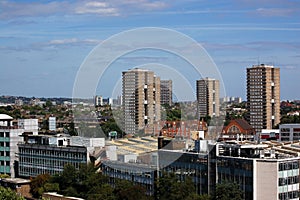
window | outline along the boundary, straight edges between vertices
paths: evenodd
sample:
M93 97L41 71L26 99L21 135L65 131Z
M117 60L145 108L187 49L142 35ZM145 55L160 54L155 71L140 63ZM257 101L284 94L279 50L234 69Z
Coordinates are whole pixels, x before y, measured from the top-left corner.
M279 178L279 186L283 186L287 184L287 179L285 178Z

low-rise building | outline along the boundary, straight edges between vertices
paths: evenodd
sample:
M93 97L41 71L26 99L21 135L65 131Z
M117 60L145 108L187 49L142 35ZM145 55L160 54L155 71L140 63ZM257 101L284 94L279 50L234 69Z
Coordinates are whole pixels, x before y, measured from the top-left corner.
M300 144L291 144L267 141L260 144L257 144L253 142L218 143L216 150L216 176L216 183L227 182L234 182L239 185L244 194L244 199L254 200L269 199L276 199L280 200L287 199L299 199L299 180Z
M224 128L221 135L220 140L253 140L255 135L255 131L254 129L246 120L242 119L233 119L235 120L231 120L229 124L225 127Z
M300 139L300 124L281 124L279 127L280 132L279 136L279 140L282 141L299 141Z
M27 179L15 178L4 178L0 179L0 185L4 187L9 188L16 192L16 193L21 195L22 196L30 199L32 196L30 192L30 185L31 181Z
M262 128L261 133L258 133L258 137L260 140L261 141L275 140L279 140L279 129L263 129Z
M111 178L110 180L112 184L118 179L125 179L146 186L148 194L155 195L155 186L156 178L165 173L175 173L179 180L185 180L188 176L193 180L197 193L202 194L213 194L217 183L232 182L238 183L243 194L243 199L250 200L276 199L280 200L287 199L299 199L299 188L300 172L299 168L300 158L300 142L290 142L266 141L259 143L255 141L239 141L235 140L220 142L216 142L204 140L195 141L195 150L183 149L171 149L161 148L158 141L158 150L153 151L137 156L138 159L126 162L106 160L102 161L102 172Z
M83 146L70 146L70 140L68 137L60 135L53 136L43 135L30 135L25 137L24 142L20 142L17 146L19 150L19 167L18 165L19 176L24 178L35 177L40 174L45 174L47 173L51 175L57 174L62 172L66 164L72 164L77 170L81 164L87 164L88 156L87 148Z

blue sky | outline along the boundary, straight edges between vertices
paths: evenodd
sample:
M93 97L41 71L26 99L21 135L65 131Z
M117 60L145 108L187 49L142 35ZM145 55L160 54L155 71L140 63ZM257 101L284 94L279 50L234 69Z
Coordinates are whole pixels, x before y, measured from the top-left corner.
M98 1L94 0L36 1L0 1L0 57L1 81L0 95L11 95L57 97L71 97L76 74L85 58L99 43L113 35L131 29L141 27L158 27L174 29L191 37L204 47L216 64L222 74L227 96L240 96L245 100L246 88L246 68L258 63L272 64L281 68L281 99L300 99L299 89L300 85L300 1L292 0L229 0L225 1L187 0L158 1L144 0L124 0ZM127 55L121 64L127 67L155 62L159 63L168 56L157 53L142 52L135 54ZM105 85L115 84L116 80L109 80L109 74L107 74L106 82L99 85L98 92L105 96L110 96L110 91L105 89ZM118 72L112 70L112 74ZM168 65L172 65L171 61Z

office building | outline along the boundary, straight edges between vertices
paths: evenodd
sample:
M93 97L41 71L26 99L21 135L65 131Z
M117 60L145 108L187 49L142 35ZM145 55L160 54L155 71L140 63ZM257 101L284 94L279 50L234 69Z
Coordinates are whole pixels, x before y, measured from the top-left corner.
M216 152L217 172L216 183L227 182L234 182L238 184L243 192L244 200L252 200L275 199L281 200L288 199L299 199L299 160L300 162L299 153L299 142L296 144L286 144L275 141L267 141L260 144L256 144L252 142L220 143L217 144Z
M58 135L54 136L42 135L24 135L24 142L19 142L17 146L18 147L19 163L18 169L20 177L26 178L35 177L40 174L48 174L52 175L57 174L62 172L66 164L72 164L77 170L81 164L87 164L87 154L88 156L87 148L83 146L74 146L70 145L70 138L66 136Z
M219 80L208 78L204 78L206 79L197 80L196 85L197 108L198 115L198 119L208 116L212 117L216 117L220 115L219 100L220 102L219 93L220 91Z
M247 103L248 115L247 117L248 121L257 132L261 132L262 129L271 129L280 122L280 69L272 66L262 64L260 65L255 65L251 68L247 68Z
M279 126L279 140L282 141L299 141L300 139L300 124L282 124L280 125Z
M4 114L0 114L0 174L7 174L11 177L15 178L15 170L17 158L16 153L17 155L17 143L23 139L18 136L21 136L25 129L21 129L17 126L12 126L12 122L13 118L11 116Z
M160 84L161 92L160 90L161 101L161 105L165 105L164 104L171 106L172 104L172 80L161 80L161 86Z
M151 125L155 122L160 120L160 78L155 76L154 72L149 70L141 69L134 69L122 73L122 93L123 97L124 119L124 131L128 134L135 134L139 131L143 129L147 126Z
M233 182L238 184L245 200L253 200L276 199L280 200L289 199L299 199L299 182L300 142L288 143L283 143L276 141L265 141L260 143L245 140L243 141L233 140L221 142L217 142L205 140L195 140L194 149L185 149L177 150L166 148L160 148L160 140L158 140L158 150L153 150L147 153L143 153L137 156L138 162L127 162L116 160L104 159L101 166L102 173L110 177L112 186L118 178L132 181L138 184L146 186L148 194L155 195L155 184L157 177L165 173L175 173L180 180L184 180L188 177L192 178L197 194L213 194L217 183L224 183ZM136 146L133 151L138 151L138 146ZM169 145L169 142L162 145ZM148 154L148 159L145 158Z

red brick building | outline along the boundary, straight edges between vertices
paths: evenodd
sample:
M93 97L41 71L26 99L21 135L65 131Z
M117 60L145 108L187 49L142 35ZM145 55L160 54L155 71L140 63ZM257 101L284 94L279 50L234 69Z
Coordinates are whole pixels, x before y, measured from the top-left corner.
M246 120L242 119L234 119L236 120L231 120L229 124L225 127L224 127L221 135L219 139L220 140L252 140L255 134L255 130Z

